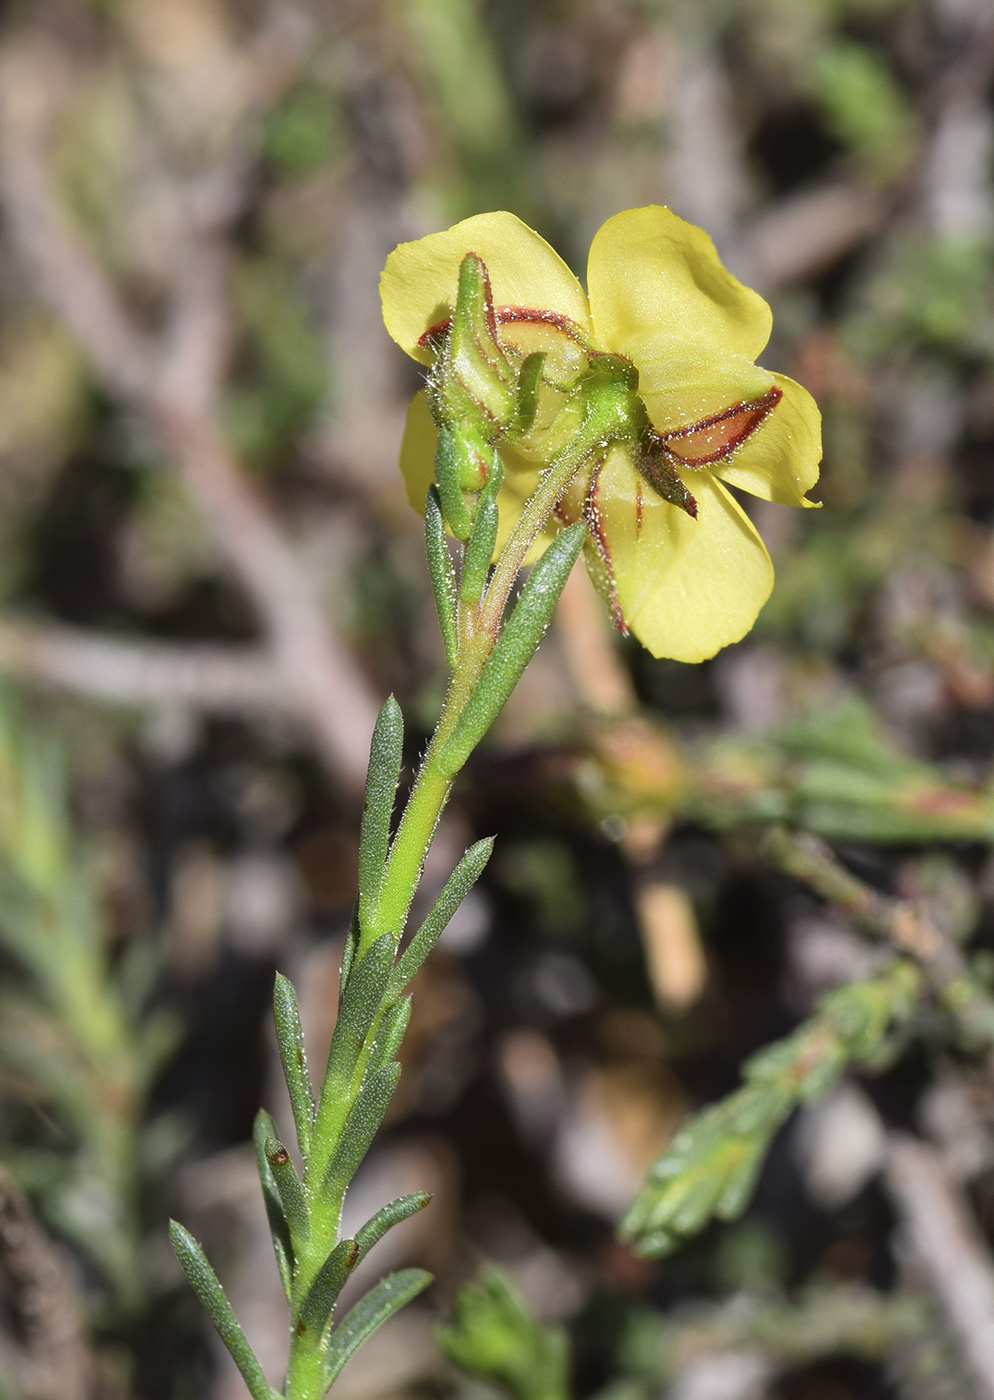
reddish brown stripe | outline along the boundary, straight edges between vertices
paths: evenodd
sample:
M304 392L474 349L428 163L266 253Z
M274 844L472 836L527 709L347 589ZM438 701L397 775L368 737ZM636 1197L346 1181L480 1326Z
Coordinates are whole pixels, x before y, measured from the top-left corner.
M518 306L494 307L494 315L497 325L519 323L544 324L552 326L580 345L587 345L586 337L580 328L572 320L561 313L551 310ZM447 317L437 323L424 332L417 342L419 346L426 349L431 339L448 331L451 325L451 317Z
M593 470L584 505L583 514L592 539L608 575L612 618L615 628L624 635L628 635L628 628L618 599L615 579L610 551L606 537L602 512L598 503L599 481L603 463L599 463Z
M702 466L725 459L751 435L771 413L783 396L782 390L774 385L765 395L753 401L740 402L696 423L659 435L668 452L685 465ZM683 444L682 452L676 444Z

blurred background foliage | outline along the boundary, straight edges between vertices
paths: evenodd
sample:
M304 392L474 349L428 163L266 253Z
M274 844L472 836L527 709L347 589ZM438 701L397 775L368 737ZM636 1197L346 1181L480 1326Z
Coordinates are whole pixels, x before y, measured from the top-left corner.
M0 865L0 1150L74 1284L91 1369L54 1369L52 1334L26 1324L17 1275L0 1249L0 1373L10 1398L241 1396L166 1247L164 1220L177 1213L203 1238L263 1363L278 1382L285 1327L248 1141L257 1104L282 1113L267 1022L274 969L294 977L319 1059L356 881L357 786L372 709L392 689L407 715L412 762L432 725L445 680L416 517L407 508L395 464L413 373L380 327L376 280L390 247L477 211L508 207L539 229L581 274L591 235L617 209L657 201L707 228L730 268L770 299L776 328L763 363L794 375L818 398L826 425L820 511L746 502L774 556L778 585L752 636L704 666L655 661L610 631L583 579L573 580L542 650L462 785L427 881L437 887L468 837L499 833L492 866L418 979L399 1095L347 1208L360 1221L389 1196L427 1186L435 1201L381 1244L368 1269L427 1265L440 1282L343 1372L344 1400L509 1393L517 1400L599 1394L627 1400L924 1400L994 1395L933 1274L906 1247L916 1219L894 1134L917 1134L971 1221L974 1264L994 1234L994 1019L994 110L994 25L988 0L7 0L0 39ZM707 1128L682 1146L707 1188L675 1225L656 1181L654 1240L693 1236L663 1260L641 1257L614 1230L685 1116L719 1101L755 1171L736 1188L742 1219L721 1224ZM891 977L902 991L865 1037L851 1011ZM834 1070L808 1094L801 1060L829 1027ZM316 616L329 670L311 675Z

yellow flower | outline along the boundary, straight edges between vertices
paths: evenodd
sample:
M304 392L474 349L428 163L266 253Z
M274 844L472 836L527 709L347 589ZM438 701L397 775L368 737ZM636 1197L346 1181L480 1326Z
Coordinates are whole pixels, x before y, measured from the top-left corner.
M393 250L380 280L384 319L393 340L422 364L432 363L434 342L452 313L460 264L467 253L476 252L489 271L499 337L512 356L543 349L547 355L536 425L514 450L502 445L506 481L499 502L503 538L543 469L543 439L571 380L586 368L590 352L610 352L632 361L653 430L653 460L626 444L616 443L561 503L559 522L585 515L591 529L587 566L623 628L630 629L654 655L695 663L746 635L772 588L773 569L762 539L723 482L766 500L800 506L817 478L821 453L819 412L811 396L798 384L753 363L768 341L772 318L766 302L725 270L708 235L659 205L625 211L606 221L592 241L587 270L589 296L549 244L506 211L481 215ZM423 394L411 406L401 461L410 500L420 510L432 479L435 430ZM657 471L682 481L694 498L682 509L653 489L653 461Z

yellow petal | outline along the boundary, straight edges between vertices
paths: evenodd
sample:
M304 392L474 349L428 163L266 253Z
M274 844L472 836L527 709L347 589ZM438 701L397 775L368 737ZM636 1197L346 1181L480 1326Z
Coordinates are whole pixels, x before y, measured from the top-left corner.
M739 283L723 266L708 234L681 219L663 206L652 205L622 212L608 220L594 237L588 260L588 289L597 336L613 351L628 355L627 342L644 331L656 330L678 338L692 336L720 355L740 355L753 361L766 345L773 322L769 307L757 293Z
M400 452L399 464L409 502L419 514L423 514L428 491L435 479L434 458L437 439L437 430L430 411L425 392L421 391L415 395L409 404Z
M803 387L785 376L774 374L773 378L784 396L756 430L724 461L715 464L713 470L725 481L766 500L797 506L813 506L818 503L805 499L805 494L817 481L822 453L821 436L821 415L813 398Z
M409 406L400 453L400 466L409 502L419 514L423 514L427 493L434 480L434 460L437 432L424 391L414 396ZM500 450L505 470L504 484L498 498L498 531L495 554L501 549L518 518L525 502L538 485L541 468L539 464L527 460L509 448L503 446ZM554 522L549 533L541 535L526 560L526 564L535 562L555 533Z
M697 520L659 498L640 480L623 448L611 450L598 482L597 499L601 522L601 534L613 572L617 601L629 628L653 655L692 663L704 660L748 633L773 586L773 568L763 542L738 504L708 470L688 471L684 476L698 502Z
M510 212L497 212L473 216L444 231L397 246L389 256L379 282L384 321L390 336L409 354L424 364L431 363L431 351L417 344L424 332L452 314L460 264L469 251L481 256L490 274L494 305L535 308L556 312L575 322L588 337L592 330L587 299L575 276L547 242Z

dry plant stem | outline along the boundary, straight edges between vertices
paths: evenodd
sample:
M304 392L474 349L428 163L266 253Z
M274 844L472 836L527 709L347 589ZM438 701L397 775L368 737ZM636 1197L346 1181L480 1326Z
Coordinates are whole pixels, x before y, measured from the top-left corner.
M907 1136L895 1135L891 1141L886 1176L888 1189L908 1232L914 1250L962 1348L984 1400L994 1400L994 1270L988 1250L960 1192L949 1177L937 1151Z
M60 63L46 48L10 47L0 60L0 90L3 94L0 192L13 233L26 262L34 269L42 296L70 326L115 396L136 406L154 422L164 446L208 521L218 550L253 603L267 634L281 679L310 728L324 762L355 793L362 789L369 738L377 710L371 691L319 607L257 488L244 475L218 428L212 410L225 350L229 322L223 254L210 240L193 234L184 286L179 287L165 355L135 326L95 257L70 227L57 200L47 156L48 129L53 117L44 99L52 85L41 81L42 64Z
M0 1167L0 1273L9 1291L21 1335L17 1364L19 1386L25 1400L88 1400L96 1393L96 1372L92 1353L80 1324L81 1301L71 1263L38 1226L5 1168Z

